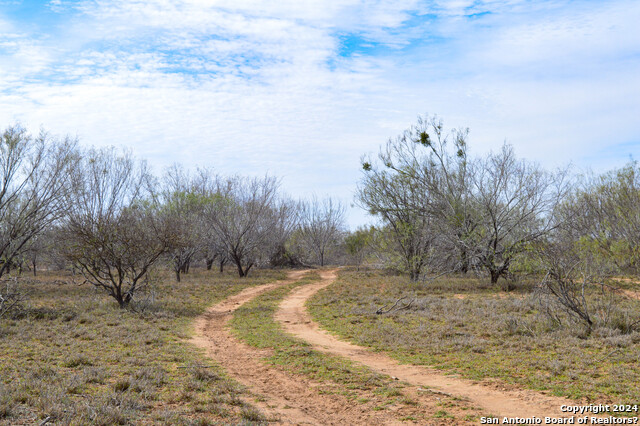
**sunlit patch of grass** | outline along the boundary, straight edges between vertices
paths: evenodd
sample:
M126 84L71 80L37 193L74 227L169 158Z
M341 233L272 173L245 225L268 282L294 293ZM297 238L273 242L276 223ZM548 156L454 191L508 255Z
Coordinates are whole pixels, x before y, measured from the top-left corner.
M247 279L238 279L234 275L194 269L178 285L169 274L161 275L151 294L140 296L140 303L131 310L121 310L111 298L87 285L61 284L71 278L63 275L44 274L36 280L28 278L22 286L31 295L26 310L0 321L0 424L39 423L48 418L50 424L129 424L143 421L160 424L193 424L198 421L209 422L242 422L253 409L240 401L243 389L228 378L220 368L210 363L199 349L188 343L193 320L209 306L249 286L284 278L284 272L259 271Z
M633 331L625 333L622 327L597 328L589 334L579 325L559 326L541 312L541 305L532 292L536 280L519 282L513 291L507 292L482 280L470 277L443 277L428 283L412 283L405 277L385 275L374 271L342 272L336 282L313 297L307 304L312 316L327 329L357 344L384 351L402 362L431 365L446 372L455 372L472 379L499 378L504 381L577 399L633 403L640 401L640 372L636 363L640 356L640 333ZM640 319L640 302L621 297L618 301L619 310L630 318ZM414 302L407 308L379 315L375 312L382 307L390 307L403 295Z

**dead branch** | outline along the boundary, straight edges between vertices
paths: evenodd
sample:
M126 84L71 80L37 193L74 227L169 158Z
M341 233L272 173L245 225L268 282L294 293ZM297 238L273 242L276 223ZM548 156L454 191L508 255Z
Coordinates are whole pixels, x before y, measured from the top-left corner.
M593 361L592 360L592 364L596 364L615 354L616 353L620 352L620 349L618 348L610 352L604 356L600 358Z
M20 309L23 303L27 298L27 294L19 288L18 277L12 277L12 278L2 280L5 286L4 290L0 290L0 318L11 311Z
M409 302L404 304L403 306L397 307L401 301L408 298L408 296L406 296L399 298L390 308L386 309L385 308L385 307L380 308L374 312L378 315L386 314L394 310L398 311L402 310L407 309L412 305L415 300L416 299L411 299Z
M431 282L432 282L441 277L445 275L451 274L457 271L453 270L449 270L428 278L425 276L423 280L424 283Z

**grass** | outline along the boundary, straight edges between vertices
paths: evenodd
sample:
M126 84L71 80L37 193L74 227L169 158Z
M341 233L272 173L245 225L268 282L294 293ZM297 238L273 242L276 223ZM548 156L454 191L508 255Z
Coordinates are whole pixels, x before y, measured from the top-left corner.
M21 288L30 294L25 310L0 320L0 424L39 423L47 419L52 424L197 424L259 422L265 420L258 411L240 400L243 390L238 384L227 378L221 369L209 363L201 351L188 343L192 321L209 306L249 286L284 278L283 272L258 271L249 279L238 279L233 275L195 269L180 283L175 283L169 274L162 275L153 289L155 297L137 305L137 311L119 309L114 300L88 285L80 286L68 283L70 277L44 274L37 279L24 278Z
M280 302L295 288L320 278L315 272L295 283L281 287L257 297L244 305L236 311L231 321L232 333L253 347L274 350L266 361L290 373L303 375L315 381L328 385L321 392L343 394L357 403L371 406L374 410L385 409L393 403L414 409L416 403L404 396L401 390L402 385L388 377L376 373L365 367L344 358L323 353L315 350L307 343L284 332L281 326L273 318Z
M407 278L368 271L361 272L343 271L333 285L315 295L307 304L312 316L326 328L347 340L385 352L403 362L428 365L475 380L498 378L502 381L577 399L632 404L640 403L640 370L637 366L640 358L640 333L615 326L595 328L589 335L582 326L574 324L559 326L542 313L540 305L532 292L534 281L518 283L512 292L507 293L485 281L466 277L441 278L431 283L411 283ZM640 318L640 301L620 298L618 302L619 312L629 320ZM390 306L403 295L415 300L409 308L380 315L374 313L381 307Z

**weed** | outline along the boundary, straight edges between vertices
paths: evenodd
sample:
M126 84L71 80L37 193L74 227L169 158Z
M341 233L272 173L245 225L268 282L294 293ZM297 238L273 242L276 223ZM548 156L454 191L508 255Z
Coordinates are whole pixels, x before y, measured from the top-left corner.
M85 356L81 354L79 355L74 355L70 358L63 362L63 366L69 368L75 368L81 366L90 366L92 365L92 361L90 360Z
M243 407L240 413L241 417L246 420L254 422L266 422L268 421L267 417L258 410L252 407Z
M454 418L454 416L450 415L447 411L443 410L439 410L435 412L433 416L435 418Z

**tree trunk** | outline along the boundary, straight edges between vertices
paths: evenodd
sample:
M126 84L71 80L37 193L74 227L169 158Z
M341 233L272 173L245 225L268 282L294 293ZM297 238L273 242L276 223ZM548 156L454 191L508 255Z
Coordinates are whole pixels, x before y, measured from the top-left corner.
M221 275L224 271L224 266L226 262L226 259L222 259L219 264L219 272Z
M181 282L180 269L181 268L176 268L175 271L176 276L176 280L177 282Z
M412 282L418 281L418 280L420 276L420 271L414 268L412 268L410 272L410 278Z
M121 295L118 299L117 297L116 299L119 305L120 309L125 309L129 306L131 299L130 295L126 294L123 298Z
M214 259L206 259L206 268L207 270L211 270L212 268L213 262L214 264Z
M125 309L129 304L131 300L131 296L128 292L123 295L120 287L116 286L114 286L114 291L111 292L111 294L116 300L118 304L121 309Z
M461 272L466 275L469 269L469 261L468 257L467 252L464 248L462 251L461 249Z
M505 275L508 271L510 263L510 259L508 257L502 264L502 265L498 267L492 264L489 267L489 268L491 275L491 283L493 284L497 283L497 282L500 277L501 276Z
M245 273L242 267L241 262L237 261L236 262L235 261L237 268L239 276L240 277L244 277L245 275Z

